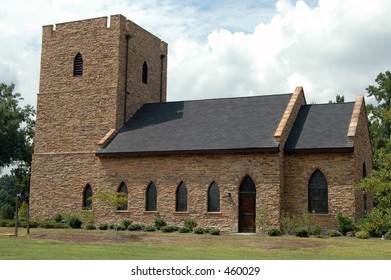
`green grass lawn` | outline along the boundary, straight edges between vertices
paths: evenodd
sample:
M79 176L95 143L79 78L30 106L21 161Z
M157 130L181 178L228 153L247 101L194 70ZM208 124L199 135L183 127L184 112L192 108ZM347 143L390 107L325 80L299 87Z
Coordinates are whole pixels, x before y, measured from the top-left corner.
M224 235L218 236L171 233L159 233L100 231L44 229L32 229L29 236L25 235L25 230L20 230L17 238L6 235L14 233L11 228L0 228L0 259L13 260L95 260L99 259L108 260L156 260L163 259L184 260L188 259L199 260L222 260L236 259L243 260L247 259L254 260L321 260L360 259L369 260L376 259L391 260L391 241L376 239L363 240L355 238L338 237L334 238L302 238L290 236L274 237L255 235Z

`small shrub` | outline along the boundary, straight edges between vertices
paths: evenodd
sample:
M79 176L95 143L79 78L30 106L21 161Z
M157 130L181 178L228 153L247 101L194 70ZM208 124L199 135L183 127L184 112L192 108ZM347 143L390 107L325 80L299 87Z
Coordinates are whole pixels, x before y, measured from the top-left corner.
M213 229L210 229L209 233L212 235L220 235L220 230L216 228L211 228Z
M180 227L179 229L179 233L186 233L191 232L190 228L186 227Z
M156 229L160 230L161 227L166 226L167 226L167 223L163 218L157 217L154 222L154 225Z
M6 220L2 219L0 219L0 227L5 227L7 223Z
M344 217L341 212L337 216L338 231L340 231L343 235L347 235L345 234L350 231L354 231L354 225L352 221L349 217Z
M143 229L143 226L139 224L133 224L129 225L127 229L130 231L139 231Z
M356 232L355 236L360 239L366 239L370 238L370 236L369 232L365 231L359 231L357 232Z
M127 229L129 226L130 225L134 222L133 221L128 219L124 219L126 220L122 220L121 223L121 225L125 228L123 229Z
M74 216L72 217L70 217L68 223L71 228L81 228L82 222L78 217Z
M155 226L145 226L143 229L143 231L147 232L151 232L156 231L156 230Z
M297 229L296 228L294 235L298 237L309 237L309 234L307 230L302 228L300 229L301 228Z
M177 228L179 227L174 226L170 226L168 225L166 226L162 226L160 229L161 231L166 233L173 232L179 229Z
M59 223L64 221L65 219L64 215L61 213L57 213L57 214L53 216L53 219L54 221Z
M86 227L87 230L95 230L96 228L97 227L93 224L87 224Z
M337 230L331 230L327 231L327 236L332 237L338 237L342 236L342 233Z
M44 220L40 222L39 221L38 225L43 228L67 228L67 224L61 223L59 223L53 220Z
M99 227L100 230L107 230L109 228L108 224L104 223L106 224L100 224Z
M190 228L191 231L198 225L196 220L191 218L186 218L184 221L184 227L186 227Z
M311 226L309 229L309 235L320 235L322 232L322 230L320 226Z
M389 230L384 236L385 239L387 240L391 240L391 231Z
M197 234L204 234L205 230L203 228L199 227L198 227L194 229L194 233Z
M276 228L272 228L267 231L268 236L281 236L282 234L282 232L278 229Z
M124 231L127 229L123 226L125 225L120 224L116 226L116 230L119 231Z

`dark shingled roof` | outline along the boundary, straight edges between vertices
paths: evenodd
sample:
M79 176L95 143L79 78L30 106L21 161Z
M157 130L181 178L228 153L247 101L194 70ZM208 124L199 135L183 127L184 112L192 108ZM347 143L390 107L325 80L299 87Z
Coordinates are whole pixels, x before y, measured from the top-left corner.
M203 100L146 104L142 106L111 141L104 148L97 151L98 156L142 154L157 154L189 152L262 150L278 150L278 144L274 139L274 134L292 94L277 95Z
M354 105L354 103L340 103L312 105L304 105L301 107L285 146L284 151L290 153L304 152L316 150L331 151L351 151L354 145L348 141L347 135Z

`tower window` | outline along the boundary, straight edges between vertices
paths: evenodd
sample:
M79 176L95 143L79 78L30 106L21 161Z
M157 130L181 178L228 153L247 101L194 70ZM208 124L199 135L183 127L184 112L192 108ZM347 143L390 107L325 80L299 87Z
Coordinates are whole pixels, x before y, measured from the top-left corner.
M74 63L73 76L82 76L83 74L83 58L81 54L79 53L75 56Z
M91 210L92 208L92 197L93 193L92 188L88 183L85 187L83 194L83 209L87 210Z
M145 84L149 83L148 82L148 67L146 61L144 61L142 69L142 82Z

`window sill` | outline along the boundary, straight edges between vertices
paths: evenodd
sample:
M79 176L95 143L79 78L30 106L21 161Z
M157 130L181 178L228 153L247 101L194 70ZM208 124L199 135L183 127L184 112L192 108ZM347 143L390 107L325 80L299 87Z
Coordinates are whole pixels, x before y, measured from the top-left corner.
M157 214L160 212L158 211L144 211L144 214Z
M127 213L130 211L128 210L117 210L114 212L119 213Z
M189 212L187 211L177 211L173 213L176 215L189 214Z
M220 212L206 212L207 215L222 215L222 213Z

